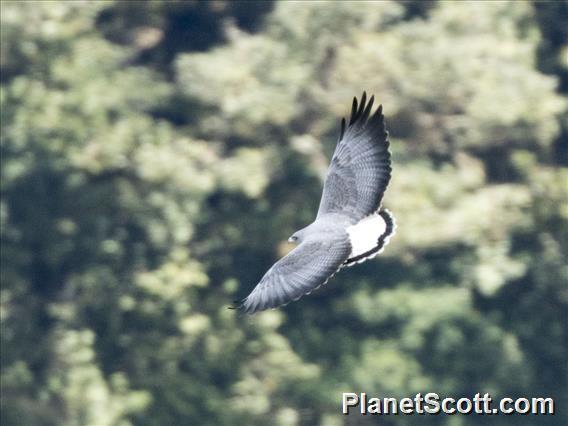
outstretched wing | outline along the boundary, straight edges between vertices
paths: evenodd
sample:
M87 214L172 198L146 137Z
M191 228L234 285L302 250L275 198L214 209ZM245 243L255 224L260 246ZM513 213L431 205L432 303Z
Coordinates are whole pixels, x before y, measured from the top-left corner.
M346 214L356 222L374 212L378 209L391 176L391 166L388 136L386 130L381 106L371 115L374 98L373 96L366 105L366 93L363 93L360 106L354 97L350 121L346 129L343 118L339 140L328 171L317 216L329 213L341 213Z
M270 268L248 297L237 303L236 308L250 314L260 311L281 306L298 299L303 295L309 293L323 284L339 270L350 254L351 248L347 234L338 234L325 239L315 240L310 240L303 242Z

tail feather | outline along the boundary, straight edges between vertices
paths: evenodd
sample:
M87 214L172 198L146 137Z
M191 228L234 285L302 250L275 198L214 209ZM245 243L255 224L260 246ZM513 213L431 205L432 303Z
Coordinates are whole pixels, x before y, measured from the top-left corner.
M343 265L346 266L351 266L355 264L364 262L364 261L374 257L382 251L389 242L391 237L394 235L396 228L396 222L394 217L391 212L385 209L378 213L384 221L386 226L384 232L378 237L376 245L366 252L359 254L346 260Z

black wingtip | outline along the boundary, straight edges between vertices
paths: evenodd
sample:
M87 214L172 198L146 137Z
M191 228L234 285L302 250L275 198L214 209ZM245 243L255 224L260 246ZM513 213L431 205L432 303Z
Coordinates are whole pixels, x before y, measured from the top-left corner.
M342 118L341 123L341 129L340 133L339 140L342 140L344 136L346 126L346 122L345 118Z
M353 98L353 99L351 115L349 123L349 125L352 125L355 120L357 114L358 106L358 102L356 97Z
M365 90L361 96L361 100L359 104L356 97L354 97L352 108L350 121L349 122L349 126L353 125L353 124L359 120L366 106L366 99L367 95Z
M370 99L364 111L362 116L362 120L364 121L368 120L374 101L374 94Z
M379 115L380 117L383 113L383 106L384 105L380 104L377 109L374 115L378 117Z
M338 141L341 141L349 131L350 128L361 129L370 125L373 129L381 124L383 121L383 106L381 103L373 113L373 107L375 100L375 96L372 94L367 103L367 95L366 91L363 91L360 101L355 96L353 99L352 109L349 121L344 126L345 119L342 120L342 125L340 135Z
M240 310L243 308L244 300L235 300L231 303L234 303L230 306L228 306L228 309L235 310Z
M359 116L364 109L366 104L366 102L367 96L366 91L364 91L361 98L361 102L360 107L358 113Z

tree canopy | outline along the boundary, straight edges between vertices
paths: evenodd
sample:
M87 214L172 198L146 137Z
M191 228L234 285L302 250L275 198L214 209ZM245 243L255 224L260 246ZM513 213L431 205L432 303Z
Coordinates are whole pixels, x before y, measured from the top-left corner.
M554 417L538 417L538 424L565 424L568 420L568 276L568 100L567 3L412 1L366 2L122 2L1 2L1 86L1 423L7 425L310 425L371 424L377 419L341 415L341 392L361 392L397 398L430 391L456 397L488 392L493 396L552 396L559 411ZM397 217L398 231L381 257L338 274L325 288L285 308L249 317L227 309L231 301L246 295L270 266L289 249L285 239L315 218L323 179L339 130L339 121L362 90L375 94L385 111L393 156L393 176L384 204ZM428 416L428 424L519 424L529 417ZM384 419L393 424L422 424L422 416Z

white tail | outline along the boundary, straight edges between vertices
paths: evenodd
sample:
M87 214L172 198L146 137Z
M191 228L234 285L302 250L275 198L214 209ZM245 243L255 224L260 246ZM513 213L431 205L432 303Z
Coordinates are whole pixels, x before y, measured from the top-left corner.
M394 217L387 209L371 215L363 219L356 224L351 226L347 229L352 247L352 251L348 259L343 265L350 266L354 264L363 262L374 257L382 251L396 231L396 223Z

